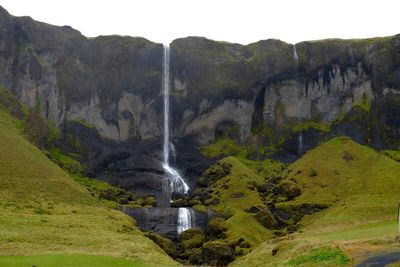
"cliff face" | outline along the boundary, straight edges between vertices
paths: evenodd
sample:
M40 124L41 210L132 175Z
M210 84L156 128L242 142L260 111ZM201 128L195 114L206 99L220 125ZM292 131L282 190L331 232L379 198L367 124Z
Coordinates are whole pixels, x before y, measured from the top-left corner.
M194 146L213 142L218 135L226 135L241 143L260 143L266 145L274 144L286 150L290 150L298 133L304 133L305 146L312 146L316 139L329 135L348 134L362 143L369 143L377 147L400 146L400 35L391 37L357 40L325 40L299 43L295 46L276 40L261 41L246 46L193 37L178 39L171 43L171 113L172 135L178 143L185 140ZM107 157L101 147L119 142L159 142L162 131L162 45L140 38L113 36L104 36L88 39L70 27L58 27L35 21L27 17L13 17L1 8L0 13L0 83L14 92L23 103L39 110L62 130L79 136L82 132L76 124L95 127L84 133L89 148L98 147L88 158Z
M16 18L9 15L5 10L1 10L0 17L2 29L0 38L1 42L0 47L0 82L8 88L11 88L23 103L31 107L39 108L43 115L49 118L60 128L66 121L81 120L94 126L104 138L122 141L131 138L150 138L161 134L161 126L159 116L160 111L156 109L161 81L161 69L162 45L153 43L141 38L111 36L88 39L83 36L77 31L69 27L59 27L37 22L27 17Z
M353 108L367 104L376 118L374 127L390 129L392 133L398 132L397 116L395 112L399 97L400 79L400 36L393 37L359 40L326 40L300 43L294 46L275 40L262 41L245 46L215 42L200 38L187 38L174 41L172 45L173 56L172 61L174 78L173 83L179 108L176 128L181 135L193 135L198 142L206 143L214 140L215 134L229 126L237 130L238 141L250 142L251 136L260 135L260 129L267 128L278 136L291 131L294 126L310 122L324 124L330 124L339 120ZM388 143L387 132L372 136L376 143ZM388 109L388 105L393 105L389 114L384 111Z

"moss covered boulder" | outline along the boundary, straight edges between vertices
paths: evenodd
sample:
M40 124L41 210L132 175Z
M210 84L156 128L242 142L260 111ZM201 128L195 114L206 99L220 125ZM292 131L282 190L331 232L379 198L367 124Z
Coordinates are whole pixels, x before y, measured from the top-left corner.
M225 266L227 265L235 259L235 252L233 248L227 243L222 241L209 241L211 242L204 243L202 249L202 259L204 264L219 266Z
M256 214L255 213L255 217L265 228L270 229L275 229L279 227L278 223L269 209L268 210L267 208L260 211Z
M214 218L210 220L208 224L208 232L213 236L218 236L227 231L227 229L225 225L224 226L225 220L226 219L220 218Z
M179 238L181 242L182 246L185 250L188 250L201 247L202 245L205 241L205 236L203 232L200 228L191 228L189 229L184 231L180 234Z
M179 256L178 251L176 246L174 242L169 239L162 236L158 234L151 231L145 233L145 236L152 240L155 243L161 248L170 256L175 259L176 258Z

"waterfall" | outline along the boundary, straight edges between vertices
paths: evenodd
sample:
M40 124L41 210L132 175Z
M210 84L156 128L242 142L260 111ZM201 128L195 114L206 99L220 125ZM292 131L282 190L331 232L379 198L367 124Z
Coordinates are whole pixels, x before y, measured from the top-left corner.
M301 154L303 150L303 136L301 130L298 136L298 154Z
M296 48L296 46L294 43L293 48L293 58L297 66L298 66L298 56Z
M170 50L169 45L164 45L163 66L163 78L164 100L164 128L163 151L163 159L162 166L166 174L166 178L163 184L163 191L170 196L174 192L182 194L186 194L189 190L189 187L182 177L179 172L169 165L169 156L172 149L174 154L175 154L174 148L169 139L169 103L170 81ZM192 227L192 217L191 211L187 208L179 208L178 212L177 231L179 235L183 231Z

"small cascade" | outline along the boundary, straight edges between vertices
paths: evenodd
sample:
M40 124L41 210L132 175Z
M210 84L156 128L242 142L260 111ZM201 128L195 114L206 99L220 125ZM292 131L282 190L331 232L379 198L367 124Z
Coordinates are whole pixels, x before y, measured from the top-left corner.
M303 150L303 136L301 130L298 136L298 153L299 155L302 154Z
M295 61L296 65L297 67L298 65L298 56L296 48L296 46L294 43L293 48L293 60Z
M170 81L170 69L169 71L170 63L170 50L169 45L164 45L163 72L164 105L164 128L163 151L163 159L162 166L166 174L166 178L163 183L163 191L170 197L174 192L182 194L188 193L189 187L182 177L179 172L169 165L169 160L170 152L172 152L175 158L175 150L169 139L169 103ZM184 208L180 207L178 212L177 227L177 233L179 234L183 231L192 227L192 223L193 217L191 212L188 208Z
M177 230L178 234L187 229L194 227L193 223L192 223L194 220L194 215L193 210L186 208L182 208L181 206L178 211L178 219Z

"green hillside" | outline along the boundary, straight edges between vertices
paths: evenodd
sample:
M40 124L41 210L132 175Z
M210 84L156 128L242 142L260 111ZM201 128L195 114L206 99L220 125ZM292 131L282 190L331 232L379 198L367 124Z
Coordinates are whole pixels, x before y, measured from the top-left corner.
M234 262L233 266L349 266L369 256L377 253L398 250L400 246L395 240L398 231L396 226L397 208L400 197L400 164L383 153L377 152L369 147L358 144L348 138L338 137L331 140L310 151L297 161L288 167L281 183L292 183L301 190L301 195L292 200L279 202L274 205L283 208L294 207L306 204L324 204L328 208L310 215L305 215L298 225L300 231L290 235L265 242L250 253Z
M138 264L163 266L176 265L163 251L150 240L144 237L136 227L132 219L120 212L109 208L89 194L86 189L77 183L54 163L47 158L42 152L23 138L16 126L16 122L0 107L0 214L0 255L16 255L83 254L92 254L125 258L133 260ZM0 257L0 264L9 261L11 257ZM41 266L47 266L41 257ZM21 262L26 262L26 258L21 257ZM72 263L75 256L69 256Z

